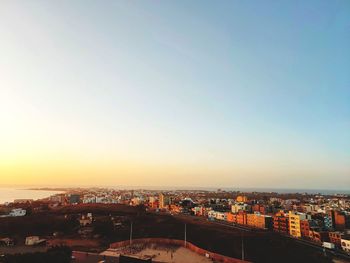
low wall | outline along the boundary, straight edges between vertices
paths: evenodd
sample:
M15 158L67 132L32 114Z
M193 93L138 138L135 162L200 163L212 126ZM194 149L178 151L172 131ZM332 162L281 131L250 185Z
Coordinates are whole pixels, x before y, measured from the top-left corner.
M200 248L189 242L186 242L186 248L194 252L203 256L209 255L209 259L210 258L218 262L227 263L246 263L249 261L243 261L239 259L228 257L223 255L208 251L204 249ZM144 238L140 239L134 239L132 240L132 244L148 244L153 243L157 244L174 245L178 246L185 247L185 244L183 240L170 239L162 238ZM118 242L110 244L110 248L117 248L126 247L130 245L130 240L126 240Z

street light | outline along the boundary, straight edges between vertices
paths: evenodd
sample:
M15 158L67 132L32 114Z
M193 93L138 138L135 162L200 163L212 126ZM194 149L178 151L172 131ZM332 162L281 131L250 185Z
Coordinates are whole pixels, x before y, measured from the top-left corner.
M187 245L187 225L185 222L185 235L184 237L185 249Z
M245 232L241 231L241 245L242 253L241 251L242 259L244 262L244 246L243 233Z
M132 244L132 235L133 227L133 223L131 220L130 234L130 247Z

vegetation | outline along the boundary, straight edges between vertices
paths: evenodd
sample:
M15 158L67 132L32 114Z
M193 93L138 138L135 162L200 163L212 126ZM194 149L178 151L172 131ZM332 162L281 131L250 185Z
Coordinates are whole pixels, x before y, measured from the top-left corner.
M49 263L47 262L54 263L67 263L71 262L71 260L72 252L70 248L66 247L55 247L47 250L47 252L41 252L21 254L7 255L3 256L5 257L0 258L0 262L3 263Z

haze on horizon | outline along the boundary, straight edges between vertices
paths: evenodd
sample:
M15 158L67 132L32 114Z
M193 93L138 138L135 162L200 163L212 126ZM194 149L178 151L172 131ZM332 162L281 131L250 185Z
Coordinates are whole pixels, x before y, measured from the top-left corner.
M349 189L350 181L350 1L189 1L24 1L0 1L0 185L104 185L235 187Z

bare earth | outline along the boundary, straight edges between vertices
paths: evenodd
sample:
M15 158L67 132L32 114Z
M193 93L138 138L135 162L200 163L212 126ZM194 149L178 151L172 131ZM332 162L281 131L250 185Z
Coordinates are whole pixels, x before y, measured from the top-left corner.
M24 246L25 245L21 246L5 247L0 247L0 254L9 254L26 253L43 252L44 252L48 249L47 248L46 246Z
M127 248L123 249L108 249L100 255L113 256L119 256L119 254L134 256L145 259L150 258L157 262L172 263L181 263L185 262L198 263L207 263L212 262L212 260L198 254L188 249L181 247L173 247L165 248L167 247L158 248L155 246L149 246L141 250L137 250L130 252Z

